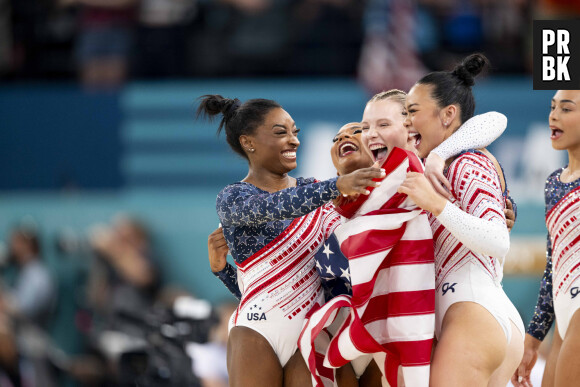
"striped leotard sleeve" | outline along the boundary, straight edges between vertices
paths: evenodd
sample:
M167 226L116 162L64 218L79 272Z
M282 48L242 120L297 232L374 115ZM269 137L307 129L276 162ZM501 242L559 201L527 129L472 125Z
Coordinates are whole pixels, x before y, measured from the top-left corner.
M444 161L460 153L465 150L483 148L488 146L500 136L505 130L507 126L507 117L499 112L490 112L474 116L468 120L446 140L431 151L439 155Z
M239 289L237 278L237 271L235 267L227 262L225 268L218 272L213 272L214 275L222 281L222 282L232 294L239 300L241 299L241 293Z
M255 226L275 220L290 219L302 216L312 211L338 196L339 192L336 184L337 178L327 180L285 189L271 193L260 190L249 184L232 184L220 192L216 204L218 215L222 224L229 227L234 226Z
M504 212L504 204L499 177L492 162L485 156L479 153L467 152L456 159L450 166L448 174L452 185L452 193L459 203L460 208L448 201L442 212L437 217L441 224L469 249L477 253L499 258L505 257L509 248L509 234L506 224Z
M546 266L540 285L540 289L537 302L533 316L528 326L527 331L528 334L541 341L544 339L552 325L555 317L553 302L552 283L552 252L550 238L548 234L547 243L547 261Z

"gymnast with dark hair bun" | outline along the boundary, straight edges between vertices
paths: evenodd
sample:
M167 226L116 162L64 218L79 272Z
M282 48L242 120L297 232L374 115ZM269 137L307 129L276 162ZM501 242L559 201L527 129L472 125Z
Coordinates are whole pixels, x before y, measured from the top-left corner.
M523 321L502 288L503 265L510 243L504 212L507 196L506 180L502 170L493 155L484 148L467 150L445 161L445 173L450 189L448 198L437 192L424 175L410 172L398 191L406 194L429 214L435 250L436 298L436 336L438 340L432 360L430 386L505 386L521 360L523 353ZM474 54L464 59L453 71L443 71L427 74L414 85L407 96L406 105L408 115L405 124L415 141L419 157L423 158L449 137L474 114L475 102L471 88L474 84L474 79L488 63L484 55Z
M313 305L325 303L319 275L316 271L313 256L331 233L337 219L329 202L341 195L369 194L367 188L377 186L373 179L383 177L384 170L372 167L361 169L346 175L318 182L311 178L293 178L287 174L297 167L296 152L300 144L298 137L299 130L291 116L275 101L264 99L252 99L242 103L236 99L227 99L215 94L201 97L198 115L212 117L222 113L218 133L225 128L227 141L233 150L248 161L249 168L247 176L241 181L228 185L218 194L216 205L226 242L237 267L237 273L230 264L215 274L223 280L236 275L239 289L229 289L241 297L239 307L231 318L228 345L228 372L231 386L302 386L311 384L310 375L296 347L305 316Z

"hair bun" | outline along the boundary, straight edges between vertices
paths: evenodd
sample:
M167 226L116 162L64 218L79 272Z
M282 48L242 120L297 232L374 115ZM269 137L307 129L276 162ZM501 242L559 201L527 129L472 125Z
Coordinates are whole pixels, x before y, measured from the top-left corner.
M475 82L474 79L483 69L489 63L486 57L482 54L472 54L465 58L460 64L456 66L452 73L455 76L466 86L473 86Z
M200 115L212 117L222 112L224 119L228 120L232 116L235 111L241 104L238 98L234 99L225 98L220 95L205 95L199 98L200 104L197 110L197 115L200 116Z

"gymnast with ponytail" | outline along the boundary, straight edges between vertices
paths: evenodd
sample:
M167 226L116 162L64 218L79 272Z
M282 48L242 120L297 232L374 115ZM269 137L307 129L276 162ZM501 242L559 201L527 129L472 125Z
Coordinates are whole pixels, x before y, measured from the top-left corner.
M324 295L313 257L335 227L338 220L330 202L340 195L368 194L367 188L378 185L372 179L384 177L384 171L375 167L364 168L343 176L321 181L310 178L291 177L289 173L297 167L298 129L292 117L274 100L252 99L242 103L237 99L224 98L218 95L202 96L197 114L206 117L223 115L217 131L225 130L226 139L232 150L245 159L248 164L248 175L240 181L228 185L217 196L216 207L228 248L238 269L228 264L214 274L223 280L237 275L238 289L229 289L240 297L240 303L230 322L227 357L230 386L303 386L311 384L310 373L297 349L298 338L307 312L315 305L324 303Z

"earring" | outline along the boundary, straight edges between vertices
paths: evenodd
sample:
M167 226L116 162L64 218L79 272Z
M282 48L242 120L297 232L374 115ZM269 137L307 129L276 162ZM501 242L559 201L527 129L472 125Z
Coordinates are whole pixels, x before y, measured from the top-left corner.
M254 152L256 150L253 148L248 148L249 153L250 152Z

